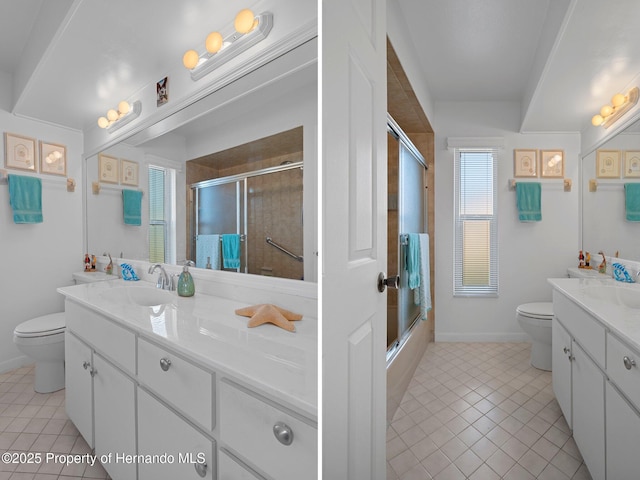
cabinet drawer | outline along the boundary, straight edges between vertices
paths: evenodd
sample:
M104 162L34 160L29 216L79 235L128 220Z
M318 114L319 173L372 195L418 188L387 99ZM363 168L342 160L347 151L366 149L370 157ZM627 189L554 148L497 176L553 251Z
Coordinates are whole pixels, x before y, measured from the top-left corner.
M151 461L138 462L138 480L187 480L216 479L215 442L188 423L144 390L138 387L138 454L144 458L149 458Z
M218 456L219 476L220 479L229 480L265 480L253 472L252 472L240 464L222 449L221 449Z
M613 335L607 334L607 372L610 378L636 407L640 410L640 355ZM625 367L625 357L628 359ZM635 361L635 365L631 364Z
M68 300L65 304L66 322L66 327L78 336L86 341L131 375L135 375L135 334L93 311L85 308Z
M141 383L147 386L165 400L207 430L213 430L215 419L213 413L215 409L215 397L213 393L213 377L211 373L158 346L140 338L138 342L138 378Z
M220 438L222 443L260 471L271 477L281 480L314 479L317 468L317 429L297 416L288 413L273 404L255 396L244 388L222 379L220 387ZM282 444L274 434L274 427L277 423L292 432L292 442L288 445Z
M600 368L605 369L605 354L606 332L604 326L573 302L563 295L554 290L553 295L553 303L554 315L571 334L578 344L590 355Z

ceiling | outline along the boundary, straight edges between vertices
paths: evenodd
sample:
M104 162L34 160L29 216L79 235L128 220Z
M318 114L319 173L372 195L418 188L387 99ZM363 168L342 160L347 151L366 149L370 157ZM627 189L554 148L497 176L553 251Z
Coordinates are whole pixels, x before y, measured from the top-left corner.
M522 104L521 131L545 131L574 132L588 128L590 117L617 92L624 91L640 73L640 1L634 0L393 0L406 24L417 59L433 102L464 101L512 101ZM0 0L0 72L13 78L13 99L8 109L16 114L80 130L95 128L96 119L123 98L129 98L155 78L160 79L169 71L179 68L183 52L198 45L209 31L225 28L238 10L258 3L252 0L155 0L151 1L109 0ZM436 128L438 119L429 119Z

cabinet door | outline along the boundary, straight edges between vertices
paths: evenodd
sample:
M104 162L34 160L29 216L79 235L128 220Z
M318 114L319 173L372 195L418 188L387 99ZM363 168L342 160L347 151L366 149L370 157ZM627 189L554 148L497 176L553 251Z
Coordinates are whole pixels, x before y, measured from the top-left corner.
M640 471L640 451L637 437L640 430L640 416L636 412L608 381L606 387L606 410L607 426L606 430L607 458L607 478L614 480L637 479Z
M149 463L140 463L139 468L139 480L187 480L216 479L216 466L213 451L216 444L141 388L138 388L138 455L152 456L165 454L165 456Z
M136 479L136 462L128 463L122 460L118 461L114 456L118 454L131 455L136 455L135 402L135 388L132 380L99 355L94 352L94 407L95 429L95 450L98 455L112 455L112 460L102 465L113 479Z
M91 375L92 367L92 353L90 348L67 330L65 334L65 381L66 393L65 408L67 414L90 447L94 448L93 427L93 414L92 379Z
M564 415L566 421L570 428L572 428L572 412L571 405L572 401L571 376L571 338L569 334L561 324L554 318L552 322L552 381L553 391Z
M589 358L581 347L574 341L571 348L573 358L572 367L573 395L573 436L592 477L596 479L605 479L605 442L604 430L605 426L604 383L604 377L594 362Z

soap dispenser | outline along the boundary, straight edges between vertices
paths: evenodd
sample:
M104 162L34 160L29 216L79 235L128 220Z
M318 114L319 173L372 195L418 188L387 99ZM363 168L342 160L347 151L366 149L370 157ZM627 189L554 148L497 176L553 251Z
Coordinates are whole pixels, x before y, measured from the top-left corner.
M193 278L188 269L189 266L195 266L194 262L187 260L184 265L183 270L179 277L178 282L177 291L179 296L188 297L193 296L195 292L195 287L194 283Z

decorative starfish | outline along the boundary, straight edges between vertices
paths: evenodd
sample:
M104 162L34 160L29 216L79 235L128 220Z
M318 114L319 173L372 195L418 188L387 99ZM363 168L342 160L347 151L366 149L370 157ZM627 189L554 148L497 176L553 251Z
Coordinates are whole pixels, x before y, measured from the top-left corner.
M295 331L295 325L289 321L301 320L303 316L270 304L260 304L235 310L236 315L250 317L248 327L252 328L267 323L272 323L284 329L292 332Z

